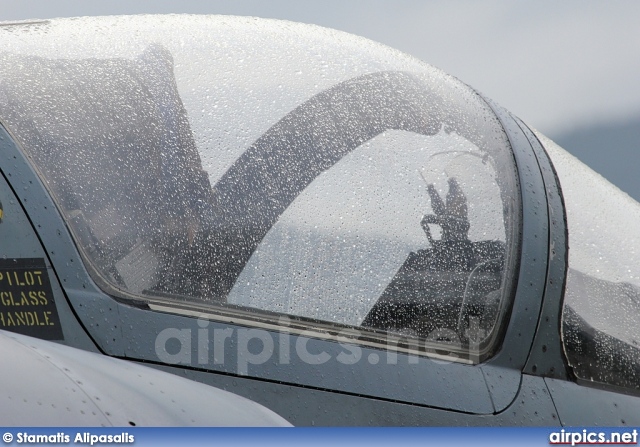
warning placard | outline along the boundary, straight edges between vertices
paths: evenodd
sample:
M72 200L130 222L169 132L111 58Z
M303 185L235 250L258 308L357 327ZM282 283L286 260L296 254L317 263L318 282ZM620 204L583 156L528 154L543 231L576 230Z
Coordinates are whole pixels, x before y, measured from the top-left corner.
M44 260L39 258L24 258L20 259L0 259L0 329L2 329L43 339L54 340L63 339L63 334L49 279L47 270Z

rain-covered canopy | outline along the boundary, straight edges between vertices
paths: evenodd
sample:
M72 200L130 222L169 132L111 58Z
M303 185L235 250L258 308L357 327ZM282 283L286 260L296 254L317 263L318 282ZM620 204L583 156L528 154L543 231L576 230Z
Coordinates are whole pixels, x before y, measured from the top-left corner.
M207 306L221 312L247 312L266 316L291 315L310 325L362 328L374 337L388 332L456 347L474 342L487 351L494 348L511 292L520 215L517 179L508 141L493 112L475 92L452 77L387 47L336 31L285 22L231 17L187 16L136 16L61 20L0 27L3 45L0 55L0 119L19 142L60 207L94 279L110 295L170 304Z
M562 333L569 364L577 377L586 381L603 383L638 391L640 387L640 224L640 204L551 141L540 135L557 171L563 190L569 234L569 268L567 274Z

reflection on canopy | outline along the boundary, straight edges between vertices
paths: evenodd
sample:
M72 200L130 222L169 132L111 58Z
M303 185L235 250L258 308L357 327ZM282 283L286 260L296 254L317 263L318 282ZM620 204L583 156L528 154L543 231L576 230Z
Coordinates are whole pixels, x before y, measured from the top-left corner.
M300 195L324 173L335 167L347 156L387 130L426 136L453 136L435 141L463 140L473 148L492 172L482 180L469 170L449 179L449 190L445 204L431 183L427 188L434 214L425 216L420 223L432 248L412 252L380 298L373 299L361 326L424 336L434 326L458 329L461 313L475 309L476 314L484 312L483 297L501 288L504 277L505 240L510 242L515 216L510 214L514 191L513 165L503 134L497 123L478 118L475 110L458 104L423 78L408 72L385 71L360 75L313 96L280 119L238 157L220 179L210 179L204 169L173 74L173 58L161 45L152 45L136 59L51 59L2 53L3 95L12 106L2 108L1 116L27 150L66 215L72 231L99 282L113 293L187 302L224 303L262 241ZM465 194L476 191L470 207L498 208L495 224L501 240L469 241L468 234L471 229ZM481 297L472 298L470 277L477 278L487 276ZM429 229L434 223L443 230L442 240L434 240ZM492 270L480 266L492 260L500 260ZM495 190L483 188L483 181L495 182ZM413 275L411 286L403 279L410 270ZM431 319L431 326L418 327L424 318ZM398 308L409 299L412 303L410 310ZM344 324L343 317L335 316L330 321ZM32 74L29 79L22 76L24 70Z

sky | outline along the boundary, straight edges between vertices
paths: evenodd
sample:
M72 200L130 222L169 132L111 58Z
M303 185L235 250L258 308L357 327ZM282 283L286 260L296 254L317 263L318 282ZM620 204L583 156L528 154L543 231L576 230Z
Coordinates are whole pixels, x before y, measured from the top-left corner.
M640 2L635 0L594 1L590 0L539 0L526 2L518 0L447 0L437 1L415 0L236 0L179 0L0 0L0 21L95 15L162 13L232 14L282 19L315 24L363 36L406 52L457 77L508 109L532 126L551 137L592 123L628 120L640 116L640 30Z

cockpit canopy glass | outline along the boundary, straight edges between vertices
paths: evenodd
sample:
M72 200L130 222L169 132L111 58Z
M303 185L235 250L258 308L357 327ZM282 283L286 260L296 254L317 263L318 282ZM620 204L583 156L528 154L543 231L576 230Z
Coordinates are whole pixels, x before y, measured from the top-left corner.
M622 388L638 393L640 389L640 301L640 253L636 247L640 247L640 204L608 182L550 140L539 135L556 168L563 192L569 233L569 267L567 275L562 324L562 331L565 353L576 377L587 382Z
M227 17L174 16L62 20L1 30L8 40L0 54L0 119L19 141L60 207L95 281L111 295L182 307L194 306L215 313L240 313L250 319L285 315L310 328L353 328L374 341L392 335L408 346L419 342L426 352L445 352L468 360L471 345L480 359L496 348L509 306L517 254L520 217L518 184L508 140L492 111L474 91L442 72L383 46L339 32L285 22Z

